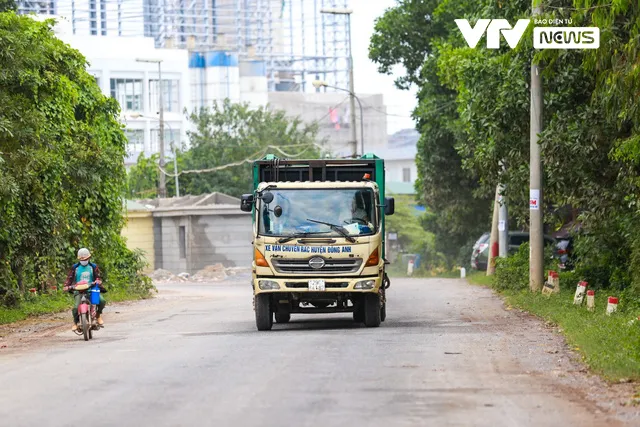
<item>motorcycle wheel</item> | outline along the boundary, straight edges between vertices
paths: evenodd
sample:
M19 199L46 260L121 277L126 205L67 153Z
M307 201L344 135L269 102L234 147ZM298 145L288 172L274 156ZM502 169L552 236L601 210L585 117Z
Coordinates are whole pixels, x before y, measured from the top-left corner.
M93 319L91 319L89 314L87 314L87 316L89 319L89 329L88 333L89 335L89 339L92 339L93 332L92 334L93 326Z
M89 340L89 326L87 321L88 315L84 314L80 316L81 318L81 324L83 332L84 340L87 341Z

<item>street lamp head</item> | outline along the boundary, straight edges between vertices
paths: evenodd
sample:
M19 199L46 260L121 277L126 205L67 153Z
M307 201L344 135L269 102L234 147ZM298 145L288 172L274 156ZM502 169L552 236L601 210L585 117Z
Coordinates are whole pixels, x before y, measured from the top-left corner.
M319 11L322 13L340 15L349 15L353 13L354 12L350 9L330 8L323 8Z
M136 58L136 62L151 63L160 63L164 61L161 59L150 59Z
M312 84L315 88L326 87L329 85L326 82L318 80L314 80L312 83Z

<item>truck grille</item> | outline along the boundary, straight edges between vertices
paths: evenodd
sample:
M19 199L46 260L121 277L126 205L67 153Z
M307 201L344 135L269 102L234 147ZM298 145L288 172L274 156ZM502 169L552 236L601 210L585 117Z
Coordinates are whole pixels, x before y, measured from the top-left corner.
M353 273L358 271L362 263L362 259L324 259L325 265L321 268L312 268L309 264L309 260L316 257L305 259L272 259L273 265L277 272L281 273L302 274L330 274Z
M307 289L308 289L308 282L287 282L285 283L288 288ZM346 288L350 285L349 284L348 282L328 282L325 284L325 288Z

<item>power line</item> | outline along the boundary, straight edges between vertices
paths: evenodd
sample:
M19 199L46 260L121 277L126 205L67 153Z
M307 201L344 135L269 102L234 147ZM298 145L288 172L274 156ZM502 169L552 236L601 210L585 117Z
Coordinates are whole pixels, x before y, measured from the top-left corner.
M230 167L244 165L242 164L253 162L257 158L264 156L270 148L275 150L288 157L295 158L300 156L310 149L310 147L308 147L304 150L296 154L287 153L276 146L268 145L259 151L240 161L218 166L212 168L195 170L188 170L179 172L176 174L169 173L163 169L158 164L158 168L167 176L174 177L184 174L197 174L211 172L226 169ZM310 144L298 144L298 146L305 147L303 146L314 145L321 148L318 144L312 143Z
M591 7L578 8L570 7L553 6L549 5L545 5L544 4L543 9L557 9L562 10L583 11L588 11L593 9L604 8L609 7L613 5L613 2L608 4L591 6Z
M160 171L166 176L171 177L175 177L184 174L196 174L212 172L226 169L230 167L238 166L255 161L256 158L259 158L264 156L270 148L275 150L287 157L292 158L296 158L309 151L310 147L296 154L287 153L281 149L295 146L302 147L312 145L324 150L326 148L314 142L309 144L294 144L279 146L268 145L259 151L240 161L205 169L192 170L182 171L175 174L169 173L158 165L157 166ZM349 97L347 96L339 103L330 108L330 111L312 123L313 124L317 124L330 115L332 110L343 104Z

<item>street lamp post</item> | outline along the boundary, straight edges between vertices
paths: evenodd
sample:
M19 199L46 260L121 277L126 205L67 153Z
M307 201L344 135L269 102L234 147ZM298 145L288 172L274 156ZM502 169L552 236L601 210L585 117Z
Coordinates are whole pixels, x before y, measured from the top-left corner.
M165 165L164 160L164 113L162 79L161 59L136 59L137 62L152 63L158 63L159 84L158 82L159 100L159 165L162 171ZM158 197L162 198L166 198L166 186L164 173L160 173L158 189Z
M350 18L352 13L351 9L322 8L320 11L322 13L336 15L346 15L347 17L349 52L349 89L348 91L350 95L350 113L351 131L353 148L352 153L355 158L357 154L357 143L355 109L355 99L353 62L352 51L351 34L351 23Z
M176 197L180 197L179 182L178 170L177 163L177 150L174 142L172 138L171 144L174 155L173 161L174 165L174 170L176 190ZM154 117L150 117L139 114L131 114L130 117L133 118L147 118L151 119L158 120L158 119ZM173 129L169 122L166 123L170 130L173 135ZM161 176L164 176L164 168L161 172Z
M324 87L331 88L349 93L352 99L356 99L358 103L360 111L360 122L361 120L360 126L361 130L360 133L361 141L360 139L361 145L361 155L365 154L364 153L364 130L363 109L361 101L359 97L353 92L349 90L330 85L323 81L316 80L312 82L313 86L317 88ZM352 125L352 128L355 129L355 125ZM354 152L354 158L356 153ZM357 145L357 139L356 142Z

